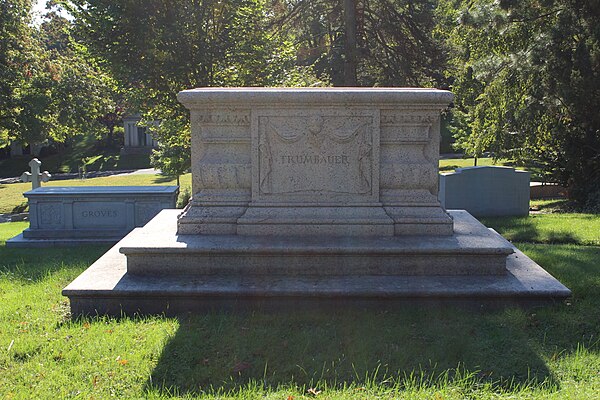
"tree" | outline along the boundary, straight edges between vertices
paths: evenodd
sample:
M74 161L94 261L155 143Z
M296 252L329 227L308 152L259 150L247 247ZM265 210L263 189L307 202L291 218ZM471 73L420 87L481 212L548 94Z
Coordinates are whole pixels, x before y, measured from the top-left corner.
M299 44L299 63L306 65L312 65L319 76L331 81L334 86L430 86L445 87L446 83L443 72L447 58L442 41L435 36L435 1L429 0L410 1L406 0L296 0L282 2L275 25L287 30L293 30Z
M97 117L97 121L102 125L105 126L108 132L107 136L106 143L108 147L112 146L114 138L113 139L114 131L115 127L119 125L123 122L123 108L119 107L115 107L114 110L109 111L106 113Z
M523 162L535 161L556 181L568 186L572 198L591 207L600 207L600 116L597 111L600 107L600 33L597 22L600 15L600 6L597 1L551 0L502 1L480 0L473 2L447 1L443 4L459 23L453 24L449 37L455 49L458 78L454 86L457 97L457 110L466 117L464 122L470 123L470 129L459 129L460 145L476 152L484 148L493 152L496 157L509 157Z
M181 115L175 115L162 121L158 124L147 123L146 126L150 128L152 134L158 141L158 149L153 150L151 156L151 162L154 167L160 169L164 175L176 177L178 187L180 184L180 176L184 174L190 167L191 161L191 154L190 149L191 145L189 120Z
M15 139L14 132L16 128L16 117L19 112L18 95L19 89L26 76L30 72L27 68L31 34L29 25L30 18L31 0L0 0L0 146L6 145L11 140Z
M5 25L6 29L11 29L7 42L2 41L3 52L10 67L5 72L8 79L3 79L2 102L0 129L5 140L15 140L25 143L40 143L49 139L61 143L83 132L94 132L102 127L96 122L97 116L106 113L112 104L112 97L115 90L115 82L98 64L85 48L74 41L70 35L71 27L69 21L53 12L47 14L43 23L39 26L28 25L29 20L22 15L29 15L30 2L13 2L14 4L6 9L8 14L20 6L26 7L18 13L21 24ZM10 50L10 46L17 46L20 51Z

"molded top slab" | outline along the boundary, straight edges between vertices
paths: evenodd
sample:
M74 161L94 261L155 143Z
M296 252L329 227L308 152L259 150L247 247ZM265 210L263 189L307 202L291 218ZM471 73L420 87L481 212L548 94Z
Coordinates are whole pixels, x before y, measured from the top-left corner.
M25 192L24 196L28 197L42 195L56 195L71 196L95 194L100 195L116 195L139 194L165 194L177 192L179 186L78 186L80 187L75 186L71 187L42 187Z
M453 99L453 94L449 91L424 88L367 88L351 87L337 88L259 88L240 87L236 88L199 88L182 91L177 96L179 101L189 108L214 104L236 104L248 107L259 105L292 105L296 104L323 105L347 105L380 104L432 105L442 108L447 106Z

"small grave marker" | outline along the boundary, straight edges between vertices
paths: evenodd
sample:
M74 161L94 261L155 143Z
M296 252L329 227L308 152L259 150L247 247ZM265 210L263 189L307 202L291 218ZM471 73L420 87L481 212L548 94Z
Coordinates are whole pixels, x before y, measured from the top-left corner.
M40 173L40 167L42 163L37 158L33 158L28 164L31 168L31 172L24 172L19 179L23 182L32 182L32 190L40 187L42 182L47 182L51 179L51 174L47 171Z

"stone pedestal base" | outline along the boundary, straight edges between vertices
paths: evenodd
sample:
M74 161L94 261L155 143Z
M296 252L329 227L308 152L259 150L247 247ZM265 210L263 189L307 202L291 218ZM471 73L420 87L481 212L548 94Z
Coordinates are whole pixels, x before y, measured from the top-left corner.
M183 235L203 234L208 235L242 235L247 236L280 235L295 236L312 235L377 237L426 235L435 236L448 236L453 234L453 222L451 217L439 207L415 206L403 206L359 205L337 206L259 205L236 204L204 205L192 203L179 217L177 233Z
M237 222L237 234L247 236L259 235L290 236L312 236L316 235L339 236L393 236L394 232L393 222L381 206L357 206L340 207L322 206L318 207L312 206L251 206Z
M535 303L553 301L569 297L570 291L500 236L486 228L464 211L450 211L456 225L453 236L439 237L414 236L377 238L336 237L298 237L211 235L176 235L176 210L165 210L144 227L133 231L62 291L69 297L73 314L167 313L173 314L219 308L242 308L254 305L296 308L299 303L311 306L374 303L378 308L415 301L463 302L468 304Z

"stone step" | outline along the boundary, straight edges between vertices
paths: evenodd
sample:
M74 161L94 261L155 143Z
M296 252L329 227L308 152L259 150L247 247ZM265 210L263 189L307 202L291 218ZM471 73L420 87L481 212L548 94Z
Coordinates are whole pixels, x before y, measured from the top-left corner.
M378 310L427 305L438 307L446 305L457 305L477 309L484 309L518 305L523 306L537 306L559 301L572 295L568 289L521 252L512 247L514 253L506 258L507 273L502 275L408 276L286 276L206 275L202 276L164 275L159 278L151 275L143 276L128 273L125 255L119 252L123 241L116 245L63 290L63 295L69 296L72 315L85 315L108 314L112 315L157 314L172 315L219 310L281 310L288 312L301 308L330 310L334 312L341 307L373 307Z
M126 256L127 273L135 275L204 276L210 275L235 276L383 276L501 275L506 273L506 257L513 253L513 247L496 234L491 232L466 212L452 212L455 228L455 235L434 237L414 236L371 238L314 236L308 237L213 235L177 235L174 218L167 212L163 212L143 228L133 232L121 242L119 251Z

